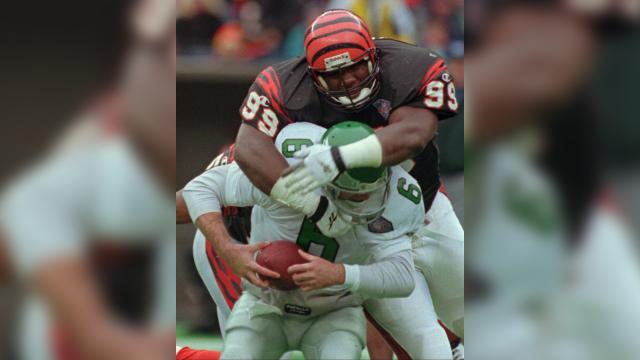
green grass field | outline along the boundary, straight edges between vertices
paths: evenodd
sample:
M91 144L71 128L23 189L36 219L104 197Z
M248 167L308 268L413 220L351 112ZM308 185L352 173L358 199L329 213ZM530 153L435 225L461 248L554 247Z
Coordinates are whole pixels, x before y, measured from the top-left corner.
M176 331L176 345L181 346L187 346L196 349L204 349L217 350L221 351L223 347L223 342L221 337L219 336L203 334L196 334L188 333L183 326L177 326ZM301 352L295 351L290 360L304 360L304 357ZM361 356L361 360L369 360L368 352L364 349Z

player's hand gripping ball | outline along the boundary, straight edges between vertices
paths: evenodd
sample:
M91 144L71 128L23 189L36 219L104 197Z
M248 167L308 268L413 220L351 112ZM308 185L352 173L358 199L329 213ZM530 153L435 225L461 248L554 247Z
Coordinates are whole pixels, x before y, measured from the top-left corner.
M287 291L296 289L297 287L287 269L292 265L299 264L308 262L298 254L299 246L294 242L283 240L270 242L270 245L259 251L256 258L256 262L260 265L265 267L280 274L280 278L276 279L272 278L268 278L271 286L279 290Z

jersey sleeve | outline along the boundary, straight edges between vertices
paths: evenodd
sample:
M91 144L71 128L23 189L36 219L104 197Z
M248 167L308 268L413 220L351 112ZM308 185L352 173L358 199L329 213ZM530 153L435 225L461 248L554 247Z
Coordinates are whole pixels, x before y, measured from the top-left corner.
M282 90L279 76L273 67L268 67L259 74L251 86L240 108L240 115L243 123L253 127L265 134L272 139L275 139L280 130L289 123L291 122L289 115L286 109L283 105L282 96Z
M212 212L221 212L221 208L225 206L236 206L240 207L258 205L268 208L274 203L269 197L254 186L237 165L233 163L234 164L218 166L210 169L195 178L186 185L184 189L183 194L190 216L194 221L199 217L204 214Z
M345 285L354 291L366 297L382 298L393 297L404 297L410 295L415 286L414 270L414 264L410 248L384 258L374 263L366 265L345 265ZM406 242L410 241L407 237Z
M235 144L232 144L227 147L210 162L205 169L206 170L219 166L230 164L234 162L235 158L234 153L235 155Z
M459 105L456 95L456 91L452 76L449 71L445 62L442 58L430 52L429 57L433 60L424 74L420 74L421 79L418 85L416 96L411 99L408 105L415 107L425 108L430 110L436 114L439 120L442 120L454 116L457 112Z

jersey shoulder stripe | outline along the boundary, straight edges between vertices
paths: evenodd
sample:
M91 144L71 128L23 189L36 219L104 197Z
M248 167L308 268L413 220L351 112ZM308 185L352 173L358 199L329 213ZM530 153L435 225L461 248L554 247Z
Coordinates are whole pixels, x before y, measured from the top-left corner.
M269 104L276 114L289 122L291 122L289 115L286 109L283 105L282 98L282 89L279 77L274 68L271 66L262 71L256 78L256 82L262 91L262 95L266 96L269 100Z
M215 167L230 164L234 162L235 156L235 144L232 144L227 147L219 154L213 159L205 169L208 170Z
M420 91L421 93L425 91L428 84L432 81L436 79L441 74L447 70L447 66L442 58L438 58L431 66L427 71L422 79L420 86Z

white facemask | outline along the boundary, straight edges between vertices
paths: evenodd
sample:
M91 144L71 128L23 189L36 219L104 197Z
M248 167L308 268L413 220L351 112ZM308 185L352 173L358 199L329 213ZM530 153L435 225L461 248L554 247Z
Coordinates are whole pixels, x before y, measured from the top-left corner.
M340 191L334 188L328 192L338 209L338 213L341 218L346 221L353 224L365 224L373 221L381 215L386 206L388 198L388 183L383 187L377 189L370 193L370 197L366 201L358 202L339 199L340 195Z
M375 79L371 88L369 87L362 88L359 93L355 98L351 99L347 96L333 97L334 100L338 102L347 107L355 105L357 106L363 102L367 101L372 92L372 87L375 87L376 81Z

